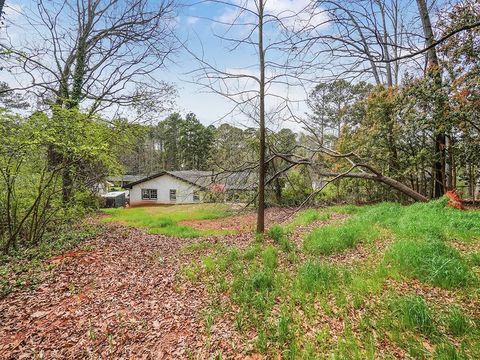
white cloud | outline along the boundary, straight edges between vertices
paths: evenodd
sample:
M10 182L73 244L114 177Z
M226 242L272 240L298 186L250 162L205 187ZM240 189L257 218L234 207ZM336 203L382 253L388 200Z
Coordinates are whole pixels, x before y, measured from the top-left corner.
M199 18L194 16L188 16L186 19L187 24L191 25L196 24L199 20Z
M264 12L266 16L271 15L277 17L286 26L293 30L301 30L306 28L326 26L328 19L328 15L318 6L313 3L309 0L269 0L265 2L265 7ZM245 21L252 20L252 14L232 6L224 5L224 11L215 19L221 23L230 24L239 19ZM240 6L257 13L255 0L234 0L231 4Z

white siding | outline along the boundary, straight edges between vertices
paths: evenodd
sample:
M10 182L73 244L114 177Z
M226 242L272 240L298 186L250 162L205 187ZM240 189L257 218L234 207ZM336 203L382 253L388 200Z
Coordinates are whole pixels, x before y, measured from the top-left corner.
M170 175L166 174L159 177L134 185L130 191L130 205L149 204L171 204L175 203L180 204L194 203L193 198L193 191L200 191L200 187L178 179ZM157 200L142 200L141 191L143 189L157 189ZM170 189L176 189L176 202L170 202Z

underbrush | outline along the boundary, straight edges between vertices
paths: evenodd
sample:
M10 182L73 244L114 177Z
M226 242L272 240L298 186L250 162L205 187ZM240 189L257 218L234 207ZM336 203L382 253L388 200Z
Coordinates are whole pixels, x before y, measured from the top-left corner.
M94 225L78 224L74 226L70 225L60 228L54 233L47 233L39 245L32 247L25 248L19 247L7 255L0 256L0 298L4 297L14 290L28 288L34 288L44 277L47 271L55 266L44 261L53 256L58 255L75 247L88 239L93 237L101 232L101 227Z
M206 220L223 218L231 214L228 207L216 204L203 204L199 205L185 205L163 206L142 207L107 209L102 210L109 215L104 221L109 222L116 221L130 226L146 228L152 234L160 234L173 237L186 238L193 238L202 236L227 234L231 232L223 230L205 230L199 229L186 225L182 225L182 221L193 220Z
M480 294L477 277L479 263L477 253L462 253L453 247L451 241L474 244L480 240L480 212L466 212L445 208L445 200L407 206L387 203L362 207L339 207L302 212L288 224L270 226L268 237L273 241L252 240L252 245L244 250L221 247L210 248L200 262L193 262L184 273L187 281L199 281L205 284L212 298L210 313L235 313L233 326L242 337L250 352L265 354L267 358L280 357L287 359L346 358L396 358L403 352L407 357L449 359L480 358L480 319L474 309L480 307ZM348 213L350 218L342 222L332 222L305 234L302 247L290 237L296 227L314 223L317 219L328 220L334 212ZM215 301L222 294L228 294L230 303L219 308ZM349 260L358 245L366 255L354 261ZM215 319L208 318L209 329Z

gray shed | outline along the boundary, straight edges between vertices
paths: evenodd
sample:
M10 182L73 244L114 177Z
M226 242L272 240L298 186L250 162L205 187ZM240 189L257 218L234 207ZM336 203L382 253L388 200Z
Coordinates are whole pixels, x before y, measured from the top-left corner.
M103 205L107 208L115 208L122 207L126 205L126 192L118 191L114 192L110 192L106 194L102 195L102 196L105 200L105 205Z

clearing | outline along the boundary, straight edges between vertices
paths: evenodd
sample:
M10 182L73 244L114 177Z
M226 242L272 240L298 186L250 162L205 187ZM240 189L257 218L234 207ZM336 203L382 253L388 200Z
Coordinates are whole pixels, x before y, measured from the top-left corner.
M1 265L0 273L10 278L10 289L0 301L0 358L28 358L62 359L69 358L194 358L308 359L327 358L356 359L401 358L480 359L480 212L445 208L445 200L407 206L388 203L361 207L347 206L305 210L294 215L284 209L269 209L267 216L272 225L264 238L253 236L254 214L235 215L227 207L201 204L197 205L108 210L108 214L91 221L99 231L64 254L49 257L34 265L42 268L42 274L28 289L21 285L28 282L18 265Z

